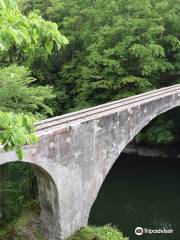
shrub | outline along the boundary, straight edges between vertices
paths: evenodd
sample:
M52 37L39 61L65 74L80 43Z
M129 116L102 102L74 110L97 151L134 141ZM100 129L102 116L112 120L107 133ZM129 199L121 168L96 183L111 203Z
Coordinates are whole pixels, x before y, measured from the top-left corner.
M128 238L122 236L124 235L116 228L110 226L110 225L106 225L102 227L89 226L91 227L82 228L73 235L66 240L128 240Z

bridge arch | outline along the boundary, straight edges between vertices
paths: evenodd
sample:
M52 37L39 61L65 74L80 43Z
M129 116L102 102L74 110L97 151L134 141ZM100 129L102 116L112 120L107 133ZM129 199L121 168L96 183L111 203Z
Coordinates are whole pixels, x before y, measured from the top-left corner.
M140 120L140 125L138 126L137 127L136 131L132 132L132 135L128 136L127 135L127 139L125 138L123 142L123 143L122 147L120 142L120 146L118 145L117 147L118 151L119 151L120 148L120 152L118 152L116 154L114 159L112 159L112 165L110 165L107 171L107 173L104 178L100 186L100 187L97 192L96 198L95 198L93 203L90 209L90 211L89 218L91 213L91 218L92 216L92 209L95 203L96 199L97 199L105 181L109 174L111 170L114 166L120 157L122 153L122 152L125 148L134 138L139 133L154 120L158 117L164 113L165 113L173 109L180 108L179 106L171 107L173 108L169 108L166 110L161 111L163 112L158 112L158 114L157 115L153 115L153 117L148 118L145 122L142 118L142 123ZM89 222L90 218L88 221ZM107 224L109 223L108 221Z
M99 129L96 133L96 138L98 139L96 143L97 149L95 151L98 157L96 159L97 163L95 164L95 168L98 169L95 174L96 176L96 193L94 190L94 197L91 203L89 214L94 203L97 197L102 185L111 169L123 150L140 131L145 127L154 119L160 115L180 105L179 94L178 96L172 95L173 96L168 96L140 104L135 104L125 109L115 113L110 114L106 116L101 119L94 121L95 129ZM107 129L105 130L103 134L103 129Z
M23 165L24 164L28 166L31 166L37 179L38 187L38 191L40 203L40 219L41 227L47 239L61 239L60 232L61 234L61 229L59 219L59 198L58 194L57 187L52 176L44 169L36 164L30 162L20 161L8 161L4 163L1 163L4 161L0 161L0 167L5 165L14 163L14 164L18 163Z

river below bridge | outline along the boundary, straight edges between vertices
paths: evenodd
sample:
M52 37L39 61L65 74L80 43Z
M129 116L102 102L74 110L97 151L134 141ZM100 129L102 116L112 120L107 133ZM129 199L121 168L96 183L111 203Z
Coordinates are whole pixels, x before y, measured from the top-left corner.
M92 225L103 225L109 223L116 226L131 240L135 240L139 239L144 240L180 240L180 160L164 158L148 158L133 156L129 156L123 153L119 158L107 177L100 191L97 199L91 211L89 222ZM140 227L153 230L158 229L174 230L173 234L143 234L140 236L135 235L135 227Z

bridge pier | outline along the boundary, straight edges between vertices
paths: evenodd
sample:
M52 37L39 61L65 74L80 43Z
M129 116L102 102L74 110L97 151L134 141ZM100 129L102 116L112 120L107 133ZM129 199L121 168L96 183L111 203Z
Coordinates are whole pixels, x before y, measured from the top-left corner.
M61 144L61 139L56 135L51 136L46 136L41 138L38 144L31 146L25 146L23 150L24 157L23 162L30 164L33 168L38 181L38 185L41 211L40 215L41 225L44 233L48 240L63 240L82 227L87 225L91 205L88 205L88 201L84 200L88 198L84 191L84 185L82 176L83 172L80 166L74 163L78 160L70 160L69 155L69 151L64 152L63 148L63 144ZM0 165L17 161L17 155L13 152L3 152L1 149L0 154ZM60 160L57 151L60 145L61 145L62 154ZM81 163L80 157L77 162Z
M47 239L57 240L61 240L62 239L61 234L62 233L60 224L59 207L58 190L54 181L50 175L46 172L38 167L34 165L33 164L33 168L38 182L39 197L41 210L40 215L40 220L42 229Z

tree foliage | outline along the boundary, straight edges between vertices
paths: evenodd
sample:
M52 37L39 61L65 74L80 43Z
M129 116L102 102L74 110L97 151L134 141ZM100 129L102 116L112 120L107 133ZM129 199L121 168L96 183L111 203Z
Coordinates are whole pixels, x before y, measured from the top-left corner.
M20 162L11 163L7 164L1 166L0 171L0 227L0 239L7 239L1 236L1 231L5 226L5 229L10 221L14 225L15 220L20 214L23 209L27 206L29 202L34 202L38 195L37 180L33 171L32 167L25 163Z
M37 138L34 133L34 118L27 116L23 114L17 114L2 112L0 110L0 142L3 146L5 151L11 150L15 150L19 159L22 159L22 145L27 144L35 143L37 140Z
M55 87L57 95L56 104L56 114L58 114L100 104L111 100L118 99L153 89L171 85L179 82L180 31L179 27L180 15L179 17L180 6L178 0L162 0L158 1L152 0L115 0L111 1L103 0L92 1L88 0L71 0L67 1L51 0L46 0L44 5L40 0L32 1L24 0L23 11L27 13L31 10L38 9L42 16L57 23L62 32L69 38L69 46L58 55L55 50L48 61L41 61L39 70L35 67L39 63L38 56L31 65L34 75L43 82L50 83Z
M154 120L152 124L148 127L147 127L141 132L137 135L135 139L136 143L140 143L142 142L147 144L156 145L171 144L169 143L177 142L178 138L178 133L176 129L174 129L174 125L172 120L168 120L165 118L161 117Z
M57 24L47 21L43 19L35 13L31 13L27 16L23 15L18 8L16 1L12 0L0 0L0 51L2 68L0 70L0 119L1 117L0 126L1 130L0 135L0 142L6 151L14 149L21 160L22 158L22 154L21 145L33 143L38 139L33 135L34 130L32 117L24 114L32 114L38 117L46 116L48 114L52 114L52 108L48 106L47 101L53 98L52 87L46 86L38 86L34 84L35 78L31 77L28 68L22 66L10 65L15 61L22 64L25 60L25 56L30 57L36 53L37 49L45 54L50 54L55 43L58 51L61 47L61 46L68 43L67 39L58 31ZM18 113L23 113L21 114L15 115L11 112ZM6 111L5 113L1 111Z
M57 24L49 21L45 21L45 20L35 13L31 13L27 16L24 15L19 11L18 6L14 0L1 0L0 3L0 50L5 51L9 50L14 45L18 48L22 49L24 53L29 54L33 51L34 53L38 47L42 47L44 52L48 52L50 54L52 50L54 41L56 43L58 50L62 47L62 45L69 43L67 40L58 30Z
M19 113L25 113L43 117L49 115L47 114L52 114L52 108L45 103L55 97L52 92L52 87L46 86L41 86L31 85L37 80L30 76L30 71L24 66L11 65L0 69L0 111Z

